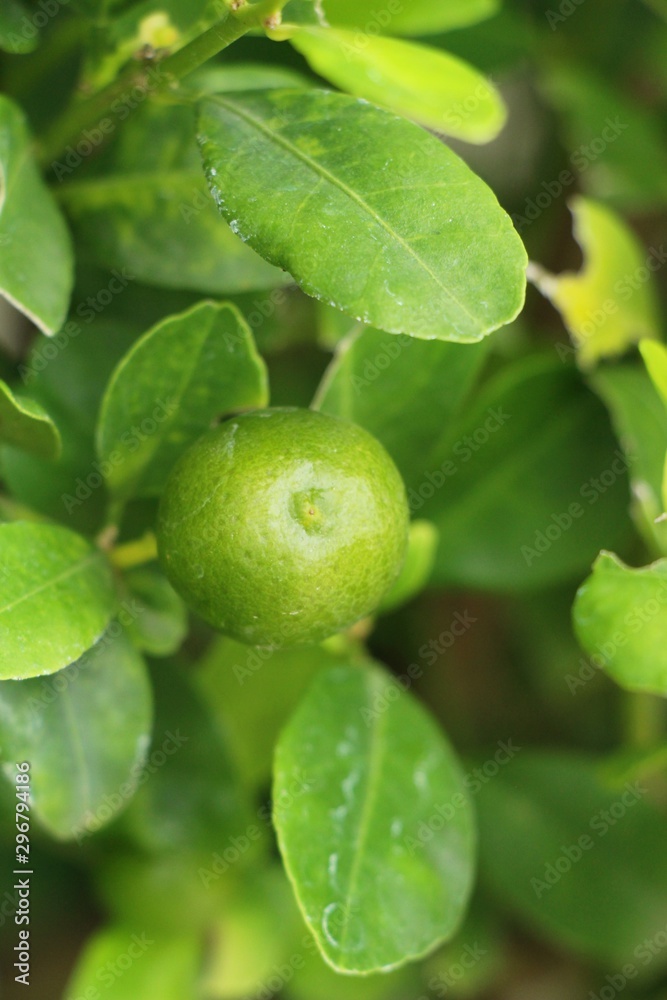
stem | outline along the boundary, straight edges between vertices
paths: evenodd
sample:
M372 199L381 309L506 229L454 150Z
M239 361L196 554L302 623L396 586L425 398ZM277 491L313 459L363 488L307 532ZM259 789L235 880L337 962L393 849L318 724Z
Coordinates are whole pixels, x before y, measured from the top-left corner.
M276 18L285 0L262 0L256 4L245 3L237 11L228 12L224 18L178 51L149 68L145 63L128 66L117 79L87 100L77 103L70 107L41 140L38 150L39 161L44 168L52 163L71 143L75 143L85 128L94 128L109 112L113 104L135 86L154 93L173 88L179 80L191 73L250 30Z
M633 692L626 695L624 699L625 719L625 742L630 747L644 750L655 746L662 739L664 724L664 700L658 696L643 692Z
M157 558L157 543L153 532L148 532L141 538L118 546L110 552L109 557L112 564L119 569L127 569L153 561Z

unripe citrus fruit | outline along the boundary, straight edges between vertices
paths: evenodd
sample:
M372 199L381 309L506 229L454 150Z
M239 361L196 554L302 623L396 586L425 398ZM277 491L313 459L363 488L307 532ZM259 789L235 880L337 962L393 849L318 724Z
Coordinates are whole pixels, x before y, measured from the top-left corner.
M310 410L277 408L252 412L230 419L204 436L179 458L169 478L160 505L157 531L160 559L168 578L190 607L215 628L251 645L278 645L322 640L374 610L398 574L406 552L408 509L403 481L390 456L373 436L355 424Z

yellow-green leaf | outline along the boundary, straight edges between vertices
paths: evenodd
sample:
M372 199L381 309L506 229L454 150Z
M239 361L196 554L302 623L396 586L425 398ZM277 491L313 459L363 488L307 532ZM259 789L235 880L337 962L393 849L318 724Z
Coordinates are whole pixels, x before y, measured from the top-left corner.
M667 260L663 247L645 252L629 228L613 210L589 199L577 196L572 203L575 236L583 251L584 265L580 271L552 275L535 266L528 274L539 289L559 311L577 349L579 363L584 367L592 367L599 359L619 355L642 338L658 338L658 311L651 275Z
M505 122L506 112L502 99L491 83L466 62L441 50L392 38L363 35L352 30L308 27L302 29L291 38L292 44L307 60L313 70L342 89L386 107L437 131L474 143L484 143L495 137Z

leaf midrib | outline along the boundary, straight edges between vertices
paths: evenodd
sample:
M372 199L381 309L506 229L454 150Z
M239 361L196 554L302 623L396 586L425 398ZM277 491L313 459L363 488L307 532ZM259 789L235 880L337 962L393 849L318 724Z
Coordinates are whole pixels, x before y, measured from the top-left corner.
M219 104L255 128L309 167L320 177L341 191L359 206L420 265L438 287L461 311L471 322L476 330L481 333L485 333L485 328L479 321L451 291L406 240L368 204L366 200L347 184L278 133L271 130L259 119L219 96L208 98L211 102Z
M98 559L98 553L92 552L85 557L56 576L49 579L32 590L20 596L19 598L0 608L0 615L6 613L25 601L31 599L48 588L55 586L64 580L78 572L82 572L87 565Z
M356 849L350 871L344 905L340 945L340 951L345 952L350 926L349 914L352 902L356 895L364 854L364 848L369 834L373 810L377 798L380 781L380 768L384 755L386 744L381 738L385 733L387 712L382 712L371 733L368 774L364 791L365 796L362 806L355 842ZM376 696L381 686L378 678L371 674L368 678L367 701L368 707L372 708Z

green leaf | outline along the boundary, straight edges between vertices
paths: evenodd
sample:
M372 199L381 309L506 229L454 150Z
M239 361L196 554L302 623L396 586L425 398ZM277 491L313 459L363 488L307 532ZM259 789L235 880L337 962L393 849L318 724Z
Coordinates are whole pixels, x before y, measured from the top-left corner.
M274 749L280 732L317 672L335 664L336 657L320 646L293 647L286 650L250 647L226 638L220 638L214 642L194 675L194 682L221 730L226 734L231 753L246 784L255 791L264 788L270 780Z
M149 780L144 782L122 818L122 828L136 843L142 852L186 856L191 864L191 879L202 879L196 866L202 862L211 867L214 863L213 853L228 846L231 837L244 835L253 823L260 824L252 814L241 788L222 733L183 672L162 661L153 673L155 704L154 736L147 763ZM243 860L252 862L256 857L253 850L247 850Z
M286 987L285 992L286 1000L330 1000L334 997L338 1000L405 1000L405 998L420 998L424 994L419 965L404 966L389 973L383 972L361 976L344 975L336 971L322 959L319 952L313 949L308 949L303 952L304 962Z
M326 961L337 971L363 973L391 969L423 955L453 935L461 919L469 895L473 871L474 837L472 814L459 765L442 732L412 697L397 690L396 681L371 664L364 667L337 667L320 674L283 732L275 753L274 816L281 852L302 912ZM305 768L308 788L297 797L289 793L296 775Z
M277 865L246 878L229 894L209 931L210 948L202 978L202 993L207 998L249 998L275 993L268 984L275 982L276 970L284 968L283 961L289 962L296 944L303 939L303 925L294 902L293 894L282 869Z
M667 624L667 558L640 569L630 568L612 553L603 551L595 562L592 573L578 591L573 611L575 629L580 642L591 657L596 656L604 668L617 683L629 690L650 692L667 696L667 649L665 643Z
M601 769L592 758L571 754L532 753L524 749L492 779L482 785L476 800L480 826L480 863L482 876L505 908L509 908L532 933L536 930L559 947L565 947L618 969L627 961L638 967L638 947L644 939L654 940L656 932L667 924L667 899L664 889L667 878L667 856L664 850L664 817L647 800L647 790L642 783L616 787L603 783ZM664 954L652 960L663 968Z
M667 410L645 370L637 366L617 365L599 369L591 380L593 387L607 405L618 437L628 461L632 490L632 512L635 521L650 545L658 544L661 551L667 552L667 525L655 522L664 509L661 495L663 472L667 450ZM642 354L646 357L649 347L660 351L660 345L645 340L641 345Z
M500 95L485 77L462 60L438 49L385 37L365 37L362 46L358 41L358 34L351 29L303 28L289 39L293 45L307 60L312 69L341 89L374 102L437 131L469 142L484 143L494 138L503 127L506 111Z
M410 524L407 554L400 575L382 600L379 611L385 613L409 601L426 586L433 570L439 538L438 530L431 522L424 520L416 520Z
M97 866L93 873L95 888L105 912L117 923L140 926L149 933L181 935L194 932L206 934L219 912L221 901L227 894L234 875L232 868L230 878L207 884L197 875L196 861L181 852L148 855L144 852L129 852L120 845L111 852L105 852L104 864Z
M127 805L136 788L149 742L152 717L151 688L144 663L116 621L92 650L50 680L5 681L0 686L0 735L4 774L13 781L17 762L30 761L32 812L55 838L80 841L106 824L116 813Z
M3 0L3 5L0 11L0 49L11 54L24 54L34 51L39 42L39 32L24 6L16 0Z
M259 63L244 62L230 65L207 63L198 71L190 75L183 81L183 85L197 95L239 91L306 87L313 86L313 80L295 70L284 66ZM309 6L313 7L312 0L306 0Z
M543 357L530 357L501 370L459 419L449 424L429 455L424 455L422 483L407 492L411 509L434 522L441 534L433 581L439 585L504 589L535 588L571 578L585 571L601 547L612 539L623 541L627 532L627 462L619 451L598 400L583 386L575 371Z
M51 194L41 180L31 152L31 139L23 112L6 96L0 94L0 245L3 249L0 259L0 294L46 333L53 333L59 328L66 316L73 279L73 258L68 231Z
M438 0L437 4L429 0L413 0L409 4L398 0L388 0L387 5L380 8L374 0L324 0L325 13L331 24L360 29L363 38L383 32L391 34L425 35L467 26L489 17L498 11L500 0Z
M326 27L328 25L321 0L287 0L282 10L282 21L280 26L272 31L271 37L278 39L291 36L291 30L293 26L313 25Z
M0 380L0 440L26 450L42 459L53 460L59 456L61 449L61 440L58 428L43 408L36 402L28 397L14 396L11 389L4 381Z
M339 345L334 358L323 378L313 403L315 409L356 422L366 428L383 443L396 463L408 487L418 487L424 479L424 458L461 408L479 375L488 350L488 341L478 345L459 345L446 342L424 342L408 336L392 337L371 327L355 331Z
M216 418L233 411L266 405L268 392L265 366L255 348L250 330L237 309L232 304L204 302L179 315L168 317L143 336L123 359L113 374L103 400L98 427L98 452L101 462L106 464L106 477L109 489L119 497L159 495L172 466L184 449L210 427Z
M577 173L584 192L594 197L607 200L629 211L644 211L667 204L667 149L658 118L650 107L634 101L607 79L596 75L587 67L568 65L561 59L558 63L548 60L543 82L546 96L562 117L562 129L570 154L569 160Z
M556 276L534 266L531 276L535 284L559 311L577 349L579 362L585 367L592 367L600 359L620 355L641 338L659 338L659 323L656 297L651 281L651 272L658 269L666 258L663 251L646 254L632 232L610 208L578 196L571 203L576 238L583 251L585 265L578 273L566 272Z
M347 95L312 90L233 94L201 102L199 139L208 180L219 207L236 232L267 259L289 271L306 292L384 330L427 338L474 342L515 317L522 306L525 287L525 253L520 240L489 188L444 144L415 125Z
M103 633L116 607L116 598L110 567L102 553L94 549L80 536L64 528L38 523L15 522L0 525L0 669L0 679L22 679L55 672L77 660Z
M57 461L48 463L22 450L9 446L0 447L3 480L14 497L35 510L86 534L93 534L101 529L108 497L102 486L102 478L95 454L94 427L105 386L115 366L140 332L129 320L113 321L99 315L82 302L84 309L78 308L54 341L42 335L37 337L25 362L18 367L27 393L52 416L62 435L62 454Z
M132 113L122 104L118 116L108 120L120 132L114 146L104 157L95 176L71 178L73 171L65 157L56 169L56 176L65 182L58 193L78 241L90 258L107 268L126 268L134 277L149 284L216 295L271 288L288 283L291 278L267 264L240 241L220 217L206 185L194 138L194 125L191 107L145 106Z
M198 975L201 958L201 941L197 934L187 934L171 937L151 937L143 927L127 925L109 927L95 933L88 941L78 961L65 993L65 1000L79 1000L84 997L104 996L104 1000L150 1000L179 1000L196 996Z
M647 370L652 382L660 396L665 407L667 407L667 349L664 344L645 341L638 345Z
M152 656L169 656L178 650L187 634L188 622L185 605L162 574L155 570L143 568L131 570L125 574L124 581L128 588L132 607L137 614L128 627L134 643L137 647Z

